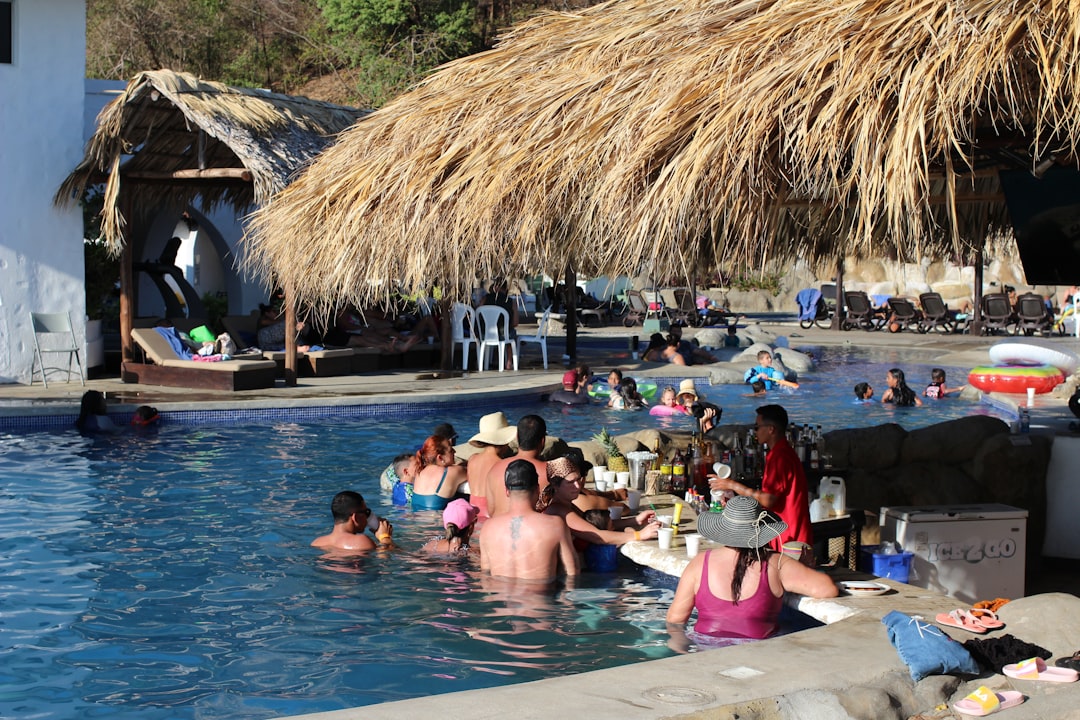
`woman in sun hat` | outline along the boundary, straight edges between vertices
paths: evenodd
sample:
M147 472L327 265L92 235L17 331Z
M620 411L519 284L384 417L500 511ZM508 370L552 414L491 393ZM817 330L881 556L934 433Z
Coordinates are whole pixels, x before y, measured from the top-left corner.
M422 550L433 555L469 556L471 554L478 555L480 549L471 547L470 541L479 513L478 509L468 501L460 498L451 501L443 511L442 518L445 534L444 538L435 538L424 545Z
M471 446L481 448L481 451L470 456L467 463L467 475L471 501L479 510L481 519L489 517L486 494L488 473L495 464L512 453L509 446L516 438L516 427L510 425L504 413L500 411L483 416L479 422L479 432L468 441Z
M694 633L715 637L745 639L763 639L775 633L784 592L792 592L816 598L836 597L837 589L830 577L795 560L769 550L766 546L786 529L786 523L764 509L753 498L738 496L729 501L722 512L703 512L698 516L697 531L703 538L721 546L704 552L693 558L683 572L667 616L672 649L685 650L688 643L685 633L685 625L695 607L698 613Z

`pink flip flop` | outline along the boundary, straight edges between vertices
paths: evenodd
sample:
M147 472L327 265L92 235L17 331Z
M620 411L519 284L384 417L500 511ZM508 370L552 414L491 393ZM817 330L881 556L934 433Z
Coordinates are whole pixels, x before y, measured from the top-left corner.
M994 692L985 686L981 686L963 699L953 704L954 709L960 713L973 716L985 716L1000 710L1016 706L1024 702L1024 697L1022 693L1015 691Z
M1031 680L1053 682L1076 682L1080 676L1076 670L1058 667L1049 667L1042 659L1035 657L1013 664L1005 665L1001 671L1006 675L1013 678Z
M947 613L939 613L935 619L938 623L949 627L953 627L977 634L986 634L987 628L979 623L969 611L958 609Z
M1005 626L1005 623L1000 620L994 611L987 609L982 609L974 608L968 611L973 618L975 622L988 630L992 630L999 629Z

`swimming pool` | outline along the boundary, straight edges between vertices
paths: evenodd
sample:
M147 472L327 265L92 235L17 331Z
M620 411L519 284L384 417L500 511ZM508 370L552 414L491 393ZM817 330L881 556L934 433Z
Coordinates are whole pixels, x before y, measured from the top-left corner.
M394 509L378 491L377 474L397 451L416 447L435 423L451 419L465 438L488 409L478 407L452 415L334 419L240 425L165 426L152 435L84 438L71 431L6 434L0 447L0 594L0 717L83 718L167 718L270 717L336 709L430 694L520 682L668 656L663 621L675 579L630 567L616 575L585 576L571 589L524 593L465 568L408 554L436 532L437 515ZM751 422L754 407L769 400L785 404L796 422L821 423L825 429L895 420L910 428L992 408L951 399L922 409L889 409L854 404L849 385L865 377L877 387L894 357L868 359L859 365L860 378L842 377L850 366L827 356L820 371L806 376L800 391L747 399L741 386L706 388L706 396L725 405L725 421ZM391 517L402 552L347 562L322 560L307 544L330 527L329 500L345 487L361 491L378 513ZM676 423L640 413L536 405L512 408L511 417L539 410L555 435L586 438L604 424L614 432ZM908 364L909 378L928 376L929 369Z

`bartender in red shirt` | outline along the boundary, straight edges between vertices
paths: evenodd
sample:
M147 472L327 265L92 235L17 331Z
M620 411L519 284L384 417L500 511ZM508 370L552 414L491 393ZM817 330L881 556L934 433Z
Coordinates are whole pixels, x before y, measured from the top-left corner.
M807 483L803 467L796 453L786 439L788 416L783 406L773 404L758 407L755 425L756 438L761 445L767 449L761 490L753 489L732 478L709 477L710 487L715 490L730 490L741 496L751 497L765 508L780 516L788 525L787 530L772 542L773 549L780 551L785 543L796 541L812 547L812 537Z

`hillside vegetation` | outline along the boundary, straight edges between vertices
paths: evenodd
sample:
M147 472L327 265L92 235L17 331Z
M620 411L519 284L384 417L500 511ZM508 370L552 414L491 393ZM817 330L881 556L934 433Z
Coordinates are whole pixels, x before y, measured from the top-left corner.
M257 87L360 107L378 107L419 80L439 64L492 47L502 29L543 9L568 10L596 3L587 0L363 0L87 0L87 73L89 77L126 80L141 70L167 68L234 85Z

